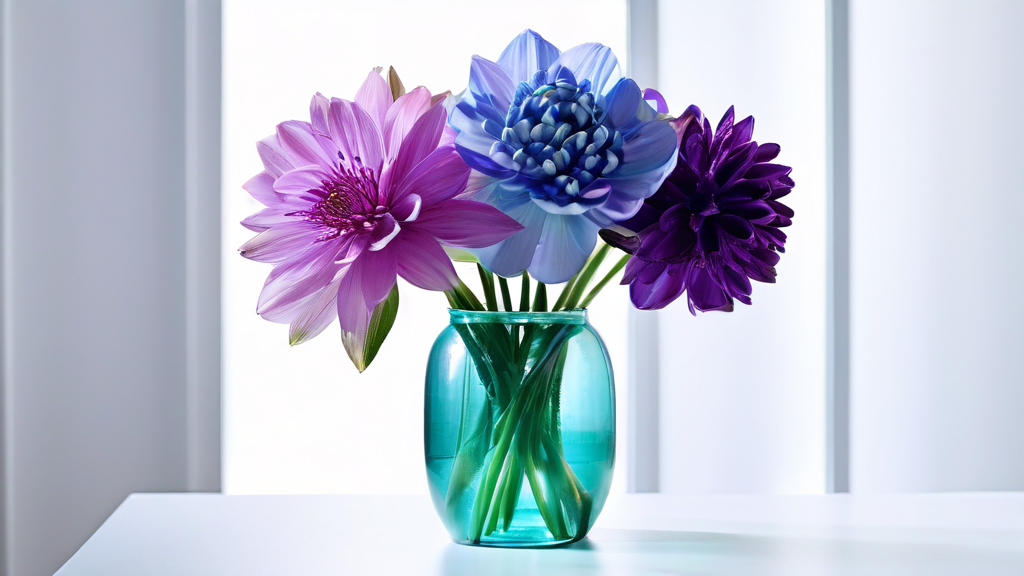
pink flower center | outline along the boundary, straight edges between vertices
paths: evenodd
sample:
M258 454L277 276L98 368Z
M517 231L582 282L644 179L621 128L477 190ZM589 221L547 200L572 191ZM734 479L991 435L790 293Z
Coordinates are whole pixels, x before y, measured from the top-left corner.
M327 233L321 240L328 240L349 233L371 233L388 211L378 187L376 176L371 168L363 166L359 157L355 157L353 164L348 166L342 161L332 179L323 181L319 193L323 198L309 209L298 214L304 215L307 221L314 222L329 229ZM344 157L339 151L339 156L344 162Z

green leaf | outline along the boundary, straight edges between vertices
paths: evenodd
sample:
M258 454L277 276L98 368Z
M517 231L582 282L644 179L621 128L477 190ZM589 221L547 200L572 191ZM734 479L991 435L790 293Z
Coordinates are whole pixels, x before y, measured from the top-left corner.
M453 261L460 262L465 262L476 263L480 261L472 253L465 249L447 246L443 246L443 248L448 255Z
M360 373L366 370L373 360L391 329L396 318L399 305L399 294L396 282L386 299L376 306L370 318L365 337L360 341L356 334L343 332L342 337L343 343L350 358L357 369Z

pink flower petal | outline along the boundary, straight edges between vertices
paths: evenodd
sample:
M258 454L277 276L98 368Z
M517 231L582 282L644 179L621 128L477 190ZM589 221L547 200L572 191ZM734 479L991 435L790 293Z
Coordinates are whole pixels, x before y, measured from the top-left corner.
M466 248L481 248L495 244L524 229L520 224L491 205L474 201L453 199L434 206L423 212L418 220L411 224L415 229L433 235L445 245Z
M383 137L388 158L395 158L407 134L412 128L421 115L429 109L431 97L427 88L419 87L398 98L388 110L385 117Z
M377 70L371 70L366 79L357 92L354 100L370 117L376 125L380 133L384 133L385 119L386 115L393 102L391 92L385 80Z
M425 207L447 200L464 191L471 171L454 148L443 147L432 151L408 173L391 196L393 203L398 202L408 194L417 194L422 200Z
M376 175L380 175L384 159L384 150L382 138L378 127L367 113L357 105L345 100L332 99L328 119L331 137L347 161L351 162L356 158L363 165L372 169Z
M323 288L312 297L304 301L301 307L290 324L289 333L289 341L291 345L297 345L313 338L323 332L337 316L337 307L336 303L338 283L336 282Z
M412 284L423 289L441 291L453 288L457 283L457 275L450 259L436 239L429 235L415 230L406 229L394 240L388 250L394 250L397 255L398 274Z
M266 230L247 242L239 249L243 257L261 262L278 263L290 258L310 245L316 240L320 233L315 227L303 221Z
M293 160L293 164L302 166L319 165L322 169L330 171L337 162L328 157L319 141L314 137L311 125L307 123L298 121L286 121L277 126L277 135L281 146L284 150Z

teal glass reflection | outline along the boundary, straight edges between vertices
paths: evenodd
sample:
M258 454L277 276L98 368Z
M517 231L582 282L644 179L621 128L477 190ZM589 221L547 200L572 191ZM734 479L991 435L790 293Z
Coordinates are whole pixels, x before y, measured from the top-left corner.
M481 312L450 310L450 324L437 338L428 361L425 395L425 452L428 481L435 508L456 543L512 547L559 545L584 538L604 505L611 485L615 448L615 408L613 374L605 345L587 321L586 310L562 312Z

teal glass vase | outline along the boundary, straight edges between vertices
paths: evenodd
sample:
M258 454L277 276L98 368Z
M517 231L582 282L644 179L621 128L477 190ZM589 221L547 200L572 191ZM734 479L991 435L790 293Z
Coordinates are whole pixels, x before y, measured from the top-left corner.
M588 322L585 310L558 312L483 312L450 310L450 324L436 339L428 362L425 393L425 453L428 482L434 506L453 539L460 544L508 547L538 547L571 543L584 538L603 507L610 489L615 455L615 405L613 376L606 347Z

